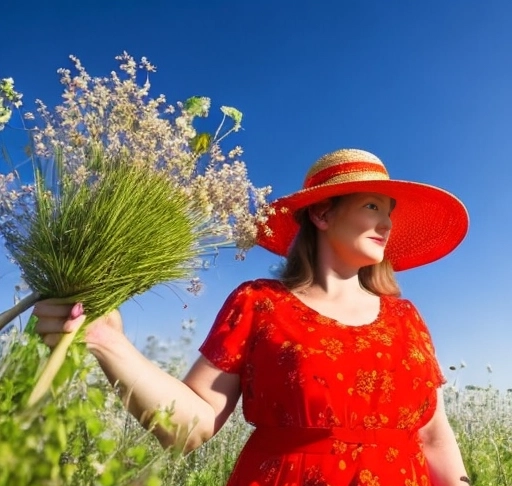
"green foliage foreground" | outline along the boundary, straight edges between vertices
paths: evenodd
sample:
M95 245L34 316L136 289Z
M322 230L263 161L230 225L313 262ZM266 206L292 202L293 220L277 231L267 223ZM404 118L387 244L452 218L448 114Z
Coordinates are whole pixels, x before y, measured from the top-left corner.
M70 486L95 485L110 486L137 485L141 486L222 484L226 481L240 447L250 431L237 412L215 439L196 452L185 457L171 451L164 451L150 433L146 431L127 413L118 397L90 356L85 353L82 345L74 343L69 349L68 357L53 384L51 396L47 396L34 406L27 408L25 404L31 391L39 363L47 354L47 349L36 336L13 329L0 335L0 486Z
M162 449L151 434L140 427L126 412L116 394L94 362L79 344L72 344L65 363L53 385L51 394L34 407L28 408L24 405L31 390L41 360L48 351L36 336L12 328L0 336L0 486L115 486L220 486L225 484L239 452L251 431L238 409L218 435L195 452L184 457ZM471 387L461 390L447 387L445 393L447 410L460 444L467 468L475 486L504 486L512 484L512 393L500 393L491 387L483 389ZM184 367L183 357L171 355L156 361L174 374ZM153 339L149 351L157 348Z

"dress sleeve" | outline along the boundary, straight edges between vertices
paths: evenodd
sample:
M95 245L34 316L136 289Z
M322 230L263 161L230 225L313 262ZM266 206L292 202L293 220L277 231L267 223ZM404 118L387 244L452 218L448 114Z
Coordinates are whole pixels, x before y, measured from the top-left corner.
M436 356L435 349L430 332L425 322L416 308L410 301L409 303L413 313L412 320L415 330L415 335L418 347L425 356L426 360L426 368L430 374L429 379L434 387L439 387L447 381L441 370L438 360Z
M220 369L229 373L239 373L243 364L246 349L250 336L253 318L252 294L253 290L251 282L245 282L233 291L226 300L218 314L208 335L199 350L203 356Z

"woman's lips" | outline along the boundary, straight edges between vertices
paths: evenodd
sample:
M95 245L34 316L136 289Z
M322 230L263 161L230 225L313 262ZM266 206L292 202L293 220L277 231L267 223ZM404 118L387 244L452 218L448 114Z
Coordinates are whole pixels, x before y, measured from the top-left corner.
M370 239L371 239L377 243L382 246L385 246L387 241L387 239L383 237L370 237Z

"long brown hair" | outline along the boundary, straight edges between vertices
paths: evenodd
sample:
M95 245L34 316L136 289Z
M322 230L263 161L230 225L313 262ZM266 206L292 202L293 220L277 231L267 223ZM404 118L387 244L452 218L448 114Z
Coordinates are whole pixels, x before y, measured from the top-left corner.
M290 249L285 263L280 275L280 280L291 290L311 285L315 279L315 270L317 266L317 228L311 220L307 208L297 213L296 218L300 226L298 233ZM400 296L401 292L390 263L385 258L382 262L361 268L358 274L361 287L376 295ZM343 196L331 199L334 206L343 200Z

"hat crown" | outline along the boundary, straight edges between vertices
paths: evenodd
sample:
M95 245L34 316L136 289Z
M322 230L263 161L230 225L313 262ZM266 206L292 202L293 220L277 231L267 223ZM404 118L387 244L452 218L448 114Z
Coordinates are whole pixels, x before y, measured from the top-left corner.
M385 180L389 179L389 175L383 163L378 157L367 151L356 149L342 149L327 154L318 159L309 170L304 181L303 188L306 189L316 186L327 184L338 184L344 182L364 181L373 180Z

